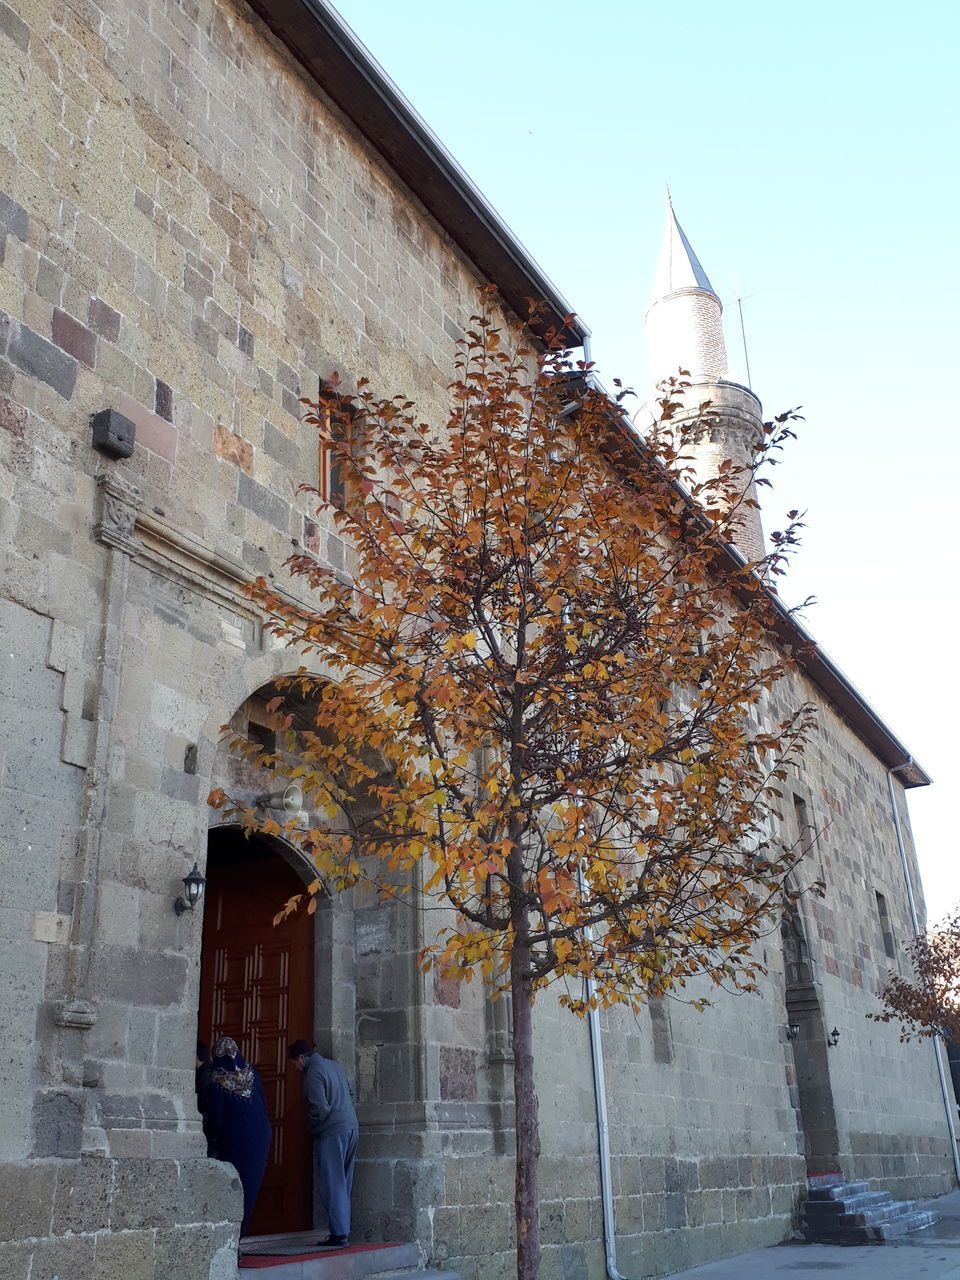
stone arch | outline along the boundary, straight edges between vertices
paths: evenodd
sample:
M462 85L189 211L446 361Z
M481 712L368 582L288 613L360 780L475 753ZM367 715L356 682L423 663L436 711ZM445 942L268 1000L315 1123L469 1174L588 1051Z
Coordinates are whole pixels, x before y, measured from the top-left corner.
M419 1145L424 1124L425 1050L421 1011L423 1003L422 978L417 964L421 925L416 913L394 902L383 902L360 889L330 897L319 896L314 917L314 1041L318 1050L342 1063L354 1085L364 1140L363 1157L358 1161L354 1200L354 1227L359 1237L378 1238L415 1231L414 1186L403 1187L387 1202L373 1192L399 1158L408 1157L411 1144ZM246 804L267 789L270 775L231 778L228 751L220 740L220 726L248 713L255 702L266 703L282 676L293 676L299 668L322 681L337 677L320 661L291 661L290 650L263 654L231 674L210 710L204 725L206 778L211 788L221 786ZM272 848L303 882L313 878L309 862L292 842L273 836ZM232 828L217 810L210 810L208 842Z
M830 1073L831 1063L819 986L802 914L798 904L789 904L785 910L781 928L783 951L787 1021L798 1028L796 1038L792 1041L794 1076L791 1089L804 1137L804 1152L808 1175L835 1173L840 1167L840 1141Z
M240 708L257 695L275 685L278 680L295 675L299 668L320 679L336 680L336 674L316 654L298 655L284 647L269 651L225 671L227 679L216 688L216 695L207 709L206 719L198 729L200 739L198 746L204 768L200 770L212 779L215 773L222 726L232 721Z
M319 894L314 917L314 977L315 1011L312 1031L318 1049L348 1066L356 1060L355 952L353 894L341 894L335 901ZM257 707L263 707L276 690L276 681L295 673L298 667L291 664L289 650L264 655L246 666L246 675L269 677L244 691L245 695L226 715L218 708L208 719L208 728L215 723L217 740L221 726L227 722L245 731L260 718L266 723L270 717L259 716ZM252 804L256 795L271 789L272 775L237 763L224 742L216 741L210 772L210 787L220 786L243 802ZM312 862L294 842L278 835L256 837L288 865L304 886L316 879ZM208 843L220 831L231 829L231 822L224 822L219 811L210 809ZM305 662L300 665L312 675L322 679L333 678L323 664Z

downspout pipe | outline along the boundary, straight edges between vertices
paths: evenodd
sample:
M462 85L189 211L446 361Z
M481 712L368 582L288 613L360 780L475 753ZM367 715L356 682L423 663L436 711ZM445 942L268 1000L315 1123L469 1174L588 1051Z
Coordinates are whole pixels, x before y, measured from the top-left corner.
M587 1004L587 1019L589 1031L597 1124L604 1240L605 1268L608 1280L627 1280L618 1269L616 1254L616 1225L612 1178L608 1115L599 1009L596 1004L596 984L589 974L584 977L584 991ZM579 886L582 894L584 885L582 866L578 871ZM593 931L588 927L587 936L592 940Z
M914 764L913 757L909 758L901 764L887 770L888 789L891 809L900 857L914 937L920 936L921 929L894 784L894 775ZM951 1099L951 1090L948 1084L944 1067L940 1037L936 1036L932 1041L949 1134L956 1180L960 1184L960 1153L958 1147L955 1120L956 1101Z
M599 1009L591 1004L595 993L595 986L591 978L587 977L585 983L588 1006L587 1016L590 1038L598 1134L606 1275L611 1280L626 1280L617 1267L615 1214L612 1181L609 1129Z

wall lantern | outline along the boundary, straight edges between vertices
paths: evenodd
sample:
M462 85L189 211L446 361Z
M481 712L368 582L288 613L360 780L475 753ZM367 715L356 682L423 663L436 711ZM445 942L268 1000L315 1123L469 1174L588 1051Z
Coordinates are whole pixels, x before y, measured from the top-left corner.
M835 1026L829 1035L827 1042L830 1047L836 1047L840 1037L840 1033L837 1027Z
M800 1030L800 1025L796 1022L790 1022L787 1027L787 1039L790 1041L794 1041L798 1038Z
M188 911L193 911L202 897L206 883L205 878L199 870L197 863L195 862L192 869L183 880L185 896L180 896L175 900L174 907L175 912L179 916Z

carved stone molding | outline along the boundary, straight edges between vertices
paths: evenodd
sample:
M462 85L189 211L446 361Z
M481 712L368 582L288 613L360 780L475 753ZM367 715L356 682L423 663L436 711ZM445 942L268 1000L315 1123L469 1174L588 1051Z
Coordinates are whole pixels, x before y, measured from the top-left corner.
M93 1027L98 1019L98 1011L96 1005L83 1001L76 1000L59 1003L55 1008L54 1019L58 1026L81 1030L87 1030Z
M135 531L137 514L142 503L142 492L137 486L123 479L114 471L104 471L97 478L99 497L99 519L94 530L96 538L103 544L117 548L127 554L134 554L136 550Z

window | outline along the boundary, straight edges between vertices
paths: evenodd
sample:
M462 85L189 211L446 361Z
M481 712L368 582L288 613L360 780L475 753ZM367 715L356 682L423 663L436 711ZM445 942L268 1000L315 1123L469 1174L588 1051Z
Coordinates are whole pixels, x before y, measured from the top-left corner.
M795 794L793 798L794 810L800 846L804 854L811 851L812 843L807 806L803 798Z
M875 891L878 916L883 940L884 951L889 959L896 959L896 946L886 902L884 895Z
M343 403L342 398L333 386L321 379L318 390L319 448L319 468L318 489L321 497L335 507L343 510L348 496L348 481L345 472L343 453L351 446L354 411L350 405Z

